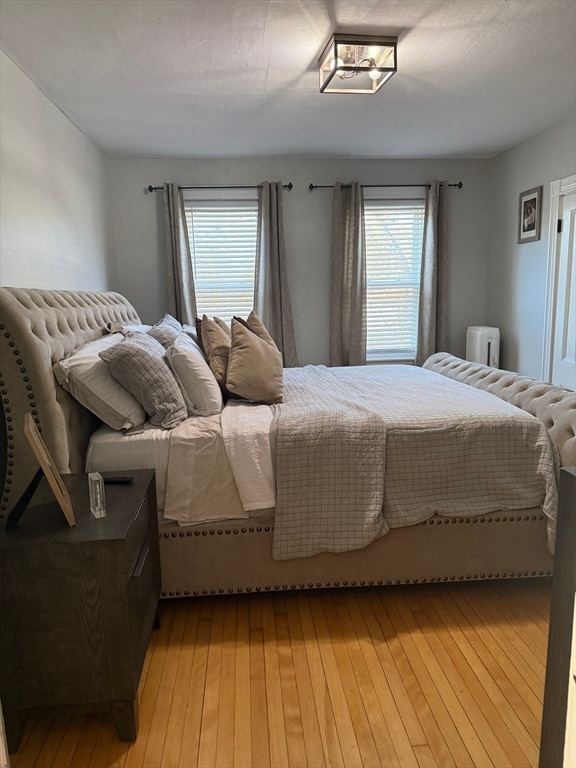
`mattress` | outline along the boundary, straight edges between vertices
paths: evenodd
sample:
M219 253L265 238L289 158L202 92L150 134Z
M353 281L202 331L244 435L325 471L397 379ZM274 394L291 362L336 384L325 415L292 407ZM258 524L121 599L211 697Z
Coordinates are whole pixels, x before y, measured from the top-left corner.
M155 469L157 498L159 511L164 509L170 438L170 431L147 425L126 433L114 430L103 424L92 436L89 443L86 459L86 472L111 471L120 474L126 470L150 468Z

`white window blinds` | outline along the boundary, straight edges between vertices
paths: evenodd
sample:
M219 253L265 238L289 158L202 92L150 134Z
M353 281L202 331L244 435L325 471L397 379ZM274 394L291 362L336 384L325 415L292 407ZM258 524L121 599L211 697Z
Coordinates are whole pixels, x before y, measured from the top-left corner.
M367 360L415 360L416 350L420 275L424 213L424 200L388 200L365 200L366 271L367 287Z
M194 277L198 315L218 316L228 322L233 315L247 317L253 308L258 208L257 200L195 200L185 199L185 208Z

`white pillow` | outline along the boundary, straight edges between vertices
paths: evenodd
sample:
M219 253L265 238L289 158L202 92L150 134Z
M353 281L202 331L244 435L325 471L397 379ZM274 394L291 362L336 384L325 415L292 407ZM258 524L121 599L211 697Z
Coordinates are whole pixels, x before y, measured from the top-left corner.
M129 335L120 342L100 353L101 357L108 366L113 377L132 393L141 404L148 415L151 425L172 429L187 417L187 409L179 386L166 360L164 347L147 333L134 333Z
M196 342L198 342L198 333L196 327L188 324L183 324L183 332L191 338Z
M199 346L187 333L182 333L167 350L166 355L167 361L179 384L190 416L208 416L220 413L223 407L223 399L221 390Z
M108 335L87 344L77 350L70 356L56 363L53 368L56 379L76 400L93 413L103 422L115 430L125 430L143 424L146 420L146 413L136 399L112 376L106 363L99 357L99 353L114 346L124 338L121 333Z

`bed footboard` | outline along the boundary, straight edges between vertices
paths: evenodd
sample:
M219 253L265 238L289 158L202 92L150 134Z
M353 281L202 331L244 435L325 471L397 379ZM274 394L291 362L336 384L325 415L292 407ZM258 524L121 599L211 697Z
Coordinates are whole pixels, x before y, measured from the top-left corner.
M559 449L562 467L576 466L576 393L571 390L527 377L511 372L464 360L447 353L436 353L425 362L423 367L491 393L533 415L543 422Z

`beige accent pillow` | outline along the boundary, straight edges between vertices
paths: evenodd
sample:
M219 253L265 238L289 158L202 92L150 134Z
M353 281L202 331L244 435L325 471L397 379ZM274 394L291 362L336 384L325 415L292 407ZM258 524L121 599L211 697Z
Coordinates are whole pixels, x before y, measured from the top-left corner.
M268 341L258 335L245 324L234 317L231 324L232 342L229 353L226 380L226 390L239 397L256 403L271 404L281 402L283 398L283 363L281 354L272 340Z
M223 401L222 392L198 344L184 332L176 340L166 351L166 358L181 388L190 416L208 416L220 413L223 407Z
M229 326L225 321L218 317L214 317L213 319L216 324L218 324L221 329L230 337L231 337L231 330Z
M202 351L205 354L202 337L202 320L199 318L195 318L196 340Z
M202 347L209 365L220 387L224 390L226 382L226 374L228 362L228 357L231 344L231 338L221 326L214 320L203 314L201 326L202 342Z
M276 344L260 318L254 311L251 311L246 321L247 326L257 335L275 346Z

